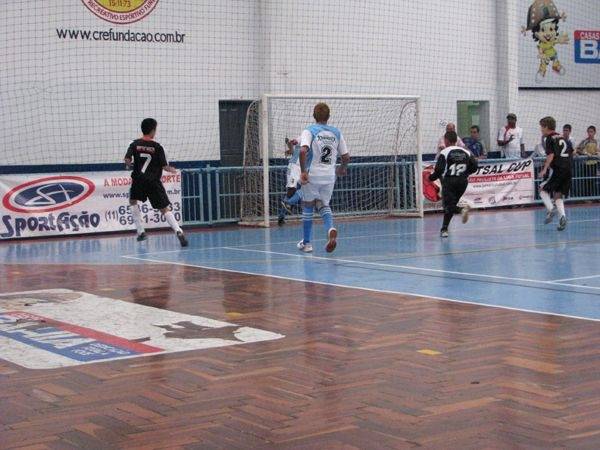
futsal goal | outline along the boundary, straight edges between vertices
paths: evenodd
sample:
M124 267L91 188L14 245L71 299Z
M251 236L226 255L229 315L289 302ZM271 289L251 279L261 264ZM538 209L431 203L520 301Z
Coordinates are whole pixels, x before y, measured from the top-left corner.
M423 216L423 207L421 177L421 155L420 100L418 96L389 95L282 95L266 94L248 108L245 132L243 177L241 207L241 225L269 226L277 217L281 199L286 189L286 177L285 138L297 138L308 125L314 122L312 115L314 105L319 102L327 102L331 111L330 124L340 129L346 141L351 157L347 175L338 178L331 203L334 213L339 216L358 217L370 215Z

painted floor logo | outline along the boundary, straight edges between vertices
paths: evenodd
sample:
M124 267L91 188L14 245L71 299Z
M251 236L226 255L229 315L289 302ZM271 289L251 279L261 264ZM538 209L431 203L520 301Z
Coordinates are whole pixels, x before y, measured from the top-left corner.
M104 20L117 24L126 24L138 21L149 15L157 5L159 0L82 0L85 6L95 15Z
M5 294L0 294L0 358L30 369L50 369L104 361L110 361L156 354L196 350L272 340L283 338L281 334L214 320L205 317L188 315L64 289L53 289Z

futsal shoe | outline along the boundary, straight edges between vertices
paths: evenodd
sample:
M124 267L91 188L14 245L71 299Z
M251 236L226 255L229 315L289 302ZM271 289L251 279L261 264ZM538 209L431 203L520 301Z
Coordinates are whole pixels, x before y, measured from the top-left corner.
M137 241L140 242L145 241L147 238L147 236L145 232L143 232L137 235Z
M441 230L440 235L440 237L444 238L448 238L449 236L449 234L447 230Z
M462 223L465 224L468 222L469 218L470 207L467 205L466 205L461 209Z
M302 241L298 242L297 247L299 250L305 253L311 253L313 250L312 244L310 243L304 243L304 240L300 240Z
M561 216L559 222L559 224L557 228L558 231L561 231L565 230L567 225L567 221L566 216Z
M544 223L547 224L551 223L556 213L556 208L551 209L553 210L547 212L546 217Z
M177 237L181 245L181 247L186 247L188 246L188 242L183 232L179 231L178 233L177 231Z
M337 241L336 241L338 234L337 229L335 228L331 228L328 232L328 241L325 248L326 252L330 253L334 251L337 245Z

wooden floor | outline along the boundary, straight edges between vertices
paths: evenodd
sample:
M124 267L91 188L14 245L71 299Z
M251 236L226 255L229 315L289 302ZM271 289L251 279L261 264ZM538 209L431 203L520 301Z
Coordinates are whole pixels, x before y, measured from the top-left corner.
M0 360L0 449L125 448L129 449L202 448L386 449L415 447L449 449L600 448L600 324L594 322L281 280L166 265L90 266L0 266L1 292L53 288L70 288L183 313L196 314L285 334L286 338L268 342L94 364L55 370L28 370Z

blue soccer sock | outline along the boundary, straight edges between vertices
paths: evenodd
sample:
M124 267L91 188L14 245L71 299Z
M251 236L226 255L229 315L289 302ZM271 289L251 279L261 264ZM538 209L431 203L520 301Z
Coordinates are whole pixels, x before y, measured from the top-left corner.
M328 206L323 206L319 211L323 221L326 232L328 232L332 227L333 229L333 216L331 208Z
M286 203L290 204L291 205L295 205L299 203L301 201L302 197L302 191L300 190L296 190L292 197L285 199Z
M310 242L311 238L313 221L314 206L304 206L303 209L302 219L303 223L303 241L305 244Z

